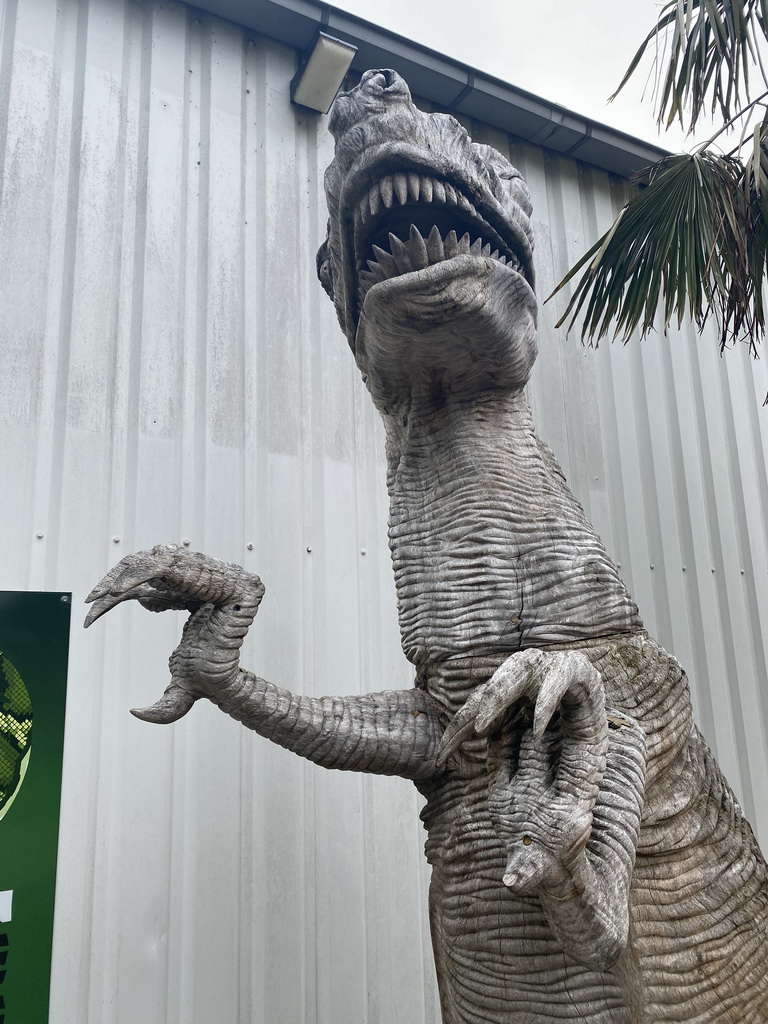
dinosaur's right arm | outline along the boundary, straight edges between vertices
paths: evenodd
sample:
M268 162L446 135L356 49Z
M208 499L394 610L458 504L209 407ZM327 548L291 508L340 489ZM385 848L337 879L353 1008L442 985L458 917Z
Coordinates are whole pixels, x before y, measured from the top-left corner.
M423 782L444 772L435 762L443 728L426 695L418 690L393 691L357 696L312 698L294 694L239 668L239 652L265 591L260 579L237 566L174 546L160 546L125 557L94 589L88 599L93 605L86 620L86 626L123 600L136 600L150 610L187 609L191 614L184 627L181 641L169 660L171 683L157 704L132 712L143 720L166 724L181 718L202 696L259 734L324 767L402 776Z
M415 780L427 780L442 773L434 761L444 731L425 694L415 689L339 697L306 697L281 688L241 669L236 683L218 697L210 697L221 709L252 730L325 768L401 776Z

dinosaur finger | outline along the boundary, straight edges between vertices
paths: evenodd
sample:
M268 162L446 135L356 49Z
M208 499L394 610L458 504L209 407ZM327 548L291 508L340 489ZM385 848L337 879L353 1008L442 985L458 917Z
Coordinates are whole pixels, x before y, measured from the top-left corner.
M563 697L568 690L571 681L568 673L567 666L560 664L550 670L545 679L540 689L536 700L533 725L533 735L536 740L541 739L553 716L560 706Z
M94 602L88 612L84 621L84 627L87 628L100 617L117 605L129 600L138 600L146 607L150 607L150 602L157 598L162 599L156 590L147 583L139 585L131 590L118 594L114 594L110 592L94 599L89 596Z
M144 721L156 724L170 724L178 720L188 713L198 698L181 687L175 684L171 684L160 699L152 705L144 708L131 709L131 714Z
M160 546L152 550L135 552L125 556L97 583L85 599L85 603L92 603L100 598L126 589L122 582L128 580L132 571L138 571L155 559ZM165 548L170 551L172 547L170 545ZM135 582L142 581L137 578ZM156 576L161 574L154 572ZM145 580L152 577L144 577Z
M456 719L461 712L459 712L445 730L436 757L436 762L439 767L445 767L446 763L451 756L456 753L463 743L474 737L475 733L474 717L464 720L456 726Z
M526 697L535 700L538 692L538 682L541 672L542 652L537 649L529 649L510 656L496 671L482 688L482 706L477 715L477 735L485 736L501 724L509 709L516 703Z

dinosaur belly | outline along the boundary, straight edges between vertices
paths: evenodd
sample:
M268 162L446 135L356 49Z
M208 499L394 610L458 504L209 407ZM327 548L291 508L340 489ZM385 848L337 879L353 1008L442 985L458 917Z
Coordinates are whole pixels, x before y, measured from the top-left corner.
M749 826L707 746L692 723L687 680L678 663L643 633L589 644L581 646L606 681L607 703L628 714L640 714L648 749L647 788L631 888L629 945L612 969L604 972L584 968L563 952L536 896L515 896L502 885L506 855L489 815L485 740L475 739L464 745L464 763L442 782L421 787L427 801L422 816L428 835L426 854L431 867L430 916L445 1024L523 1024L567 1020L606 1024L765 1024L768 1020L768 871ZM449 718L498 665L498 657L446 661L421 674L420 683Z

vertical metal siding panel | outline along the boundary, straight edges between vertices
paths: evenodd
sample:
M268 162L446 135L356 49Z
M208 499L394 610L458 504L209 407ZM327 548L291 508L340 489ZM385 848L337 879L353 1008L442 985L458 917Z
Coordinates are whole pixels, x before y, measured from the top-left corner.
M208 47L209 90L206 128L201 132L200 175L207 178L206 234L201 236L201 272L206 275L205 460L205 490L195 498L205 503L201 535L193 538L192 546L230 561L242 561L243 547L242 461L243 457L242 318L241 274L243 221L241 175L241 127L244 92L242 61L243 41L241 32L232 24L206 21L203 45ZM197 1024L221 1015L225 1020L237 1020L239 996L239 895L240 853L239 834L241 807L239 787L241 750L234 723L208 709L195 723L196 785L192 804L187 809L196 826L187 861L195 894L194 924L196 939L184 970L192 995L192 1021Z
M302 466L301 353L301 325L296 319L297 232L294 225L296 186L294 162L295 139L285 122L285 94L293 65L287 53L261 47L258 116L263 134L259 141L260 267L255 267L260 285L261 332L255 342L263 354L257 401L260 409L258 451L263 451L264 471L257 508L252 511L260 537L261 564L257 566L268 590L254 633L260 651L253 667L264 676L301 693L310 690L305 675L306 626L309 615L307 585L312 569L304 507L306 482ZM314 779L304 763L286 753L265 749L267 810L263 835L267 908L266 927L267 956L261 980L265 1001L265 1020L285 1013L298 1019L316 1019L316 962L314 868L315 844L305 839L313 833ZM261 647L265 637L272 638L266 650ZM303 259L310 254L302 247Z
M16 74L3 76L0 82L0 236L4 240L0 257L0 276L9 299L0 306L0 324L6 380L15 379L15 387L3 386L0 398L0 421L3 437L2 480L24 481L23 485L5 489L8 498L4 520L9 542L9 558L4 567L12 586L27 586L29 567L25 556L31 523L38 513L28 481L33 478L40 408L45 396L42 387L45 350L45 308L37 300L35 274L45 262L48 229L50 181L42 171L49 149L48 105L54 72L52 53L56 29L55 11L27 11L17 16L15 3L5 7L0 48L4 63L16 68ZM43 47L36 49L36 32L42 37ZM29 175L28 168L40 168L40 172ZM26 88L21 84L28 76L31 80Z

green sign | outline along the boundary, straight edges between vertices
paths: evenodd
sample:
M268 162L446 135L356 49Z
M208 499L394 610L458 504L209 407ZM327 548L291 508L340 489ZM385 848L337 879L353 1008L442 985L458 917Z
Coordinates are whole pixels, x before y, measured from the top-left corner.
M47 1024L48 1018L52 939L71 595L56 593L0 592L0 1024Z

